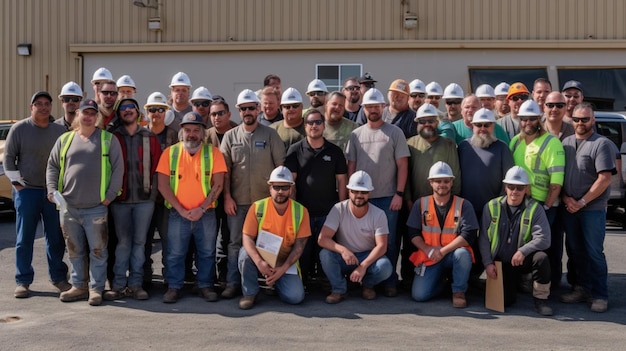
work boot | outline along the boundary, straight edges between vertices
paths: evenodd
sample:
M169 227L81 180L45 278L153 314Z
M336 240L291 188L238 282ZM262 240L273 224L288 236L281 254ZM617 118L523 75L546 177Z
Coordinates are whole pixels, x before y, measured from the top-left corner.
M232 286L227 286L226 289L223 290L221 294L221 297L227 299L231 299L238 295L238 287Z
M466 298L464 292L455 292L452 297L452 301L453 307L458 308L463 308L467 307L467 303Z
M573 290L568 293L565 294L560 296L560 301L564 303L576 303L587 302L590 297L589 293L583 288L580 286L575 286Z
M103 296L104 300L111 301L118 300L123 298L126 297L125 289L112 289L114 290L109 290L104 292Z
M396 297L397 295L397 288L395 287L389 286L385 286L383 292L384 296L389 297Z
M199 295L204 298L205 301L210 302L214 302L218 301L218 296L214 289L208 287L204 287L199 289Z
M89 296L89 290L86 288L78 288L73 286L70 290L61 293L59 297L62 302L73 302L75 301L87 299Z
M88 300L88 304L92 306L97 306L101 305L102 301L102 293L99 291L95 289L89 289L88 296L89 294Z
M590 308L592 312L596 312L601 313L606 312L608 308L608 300L604 299L593 299Z
M376 298L376 291L373 289L375 288L363 286L362 289L362 298L368 300L372 300Z
M247 310L252 308L254 306L256 295L252 295L248 296L245 296L240 299L239 304L239 308L243 310Z
M548 305L547 300L543 299L534 298L534 303L536 312L543 316L552 316L553 312L552 308Z
M143 286L132 286L134 287L129 287L127 292L128 292L130 296L137 300L145 300L149 299L149 295L148 294L142 287Z
M64 292L69 290L73 287L72 286L67 280L63 280L55 283L54 282L51 284L59 290L59 292Z
M21 284L17 285L14 291L14 297L17 298L26 298L30 297L30 293L29 286L28 284Z
M348 294L335 293L331 293L325 298L325 302L328 304L336 304L342 301L347 295Z
M169 288L168 289L164 295L163 296L163 303L176 303L179 297L179 289Z

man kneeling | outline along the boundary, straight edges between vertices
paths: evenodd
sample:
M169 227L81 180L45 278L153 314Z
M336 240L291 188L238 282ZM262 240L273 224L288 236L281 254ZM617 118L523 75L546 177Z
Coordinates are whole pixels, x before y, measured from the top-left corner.
M391 262L385 255L387 248L388 225L384 211L368 203L369 195L373 189L371 177L365 171L357 171L351 176L347 187L349 191L349 198L334 205L327 217L318 239L318 243L321 248L320 259L324 271L331 285L331 294L327 296L325 301L330 304L339 303L347 294L347 282L344 275L349 273L349 278L353 282L362 284L362 298L370 300L376 297L374 286L384 281L391 275L393 268Z

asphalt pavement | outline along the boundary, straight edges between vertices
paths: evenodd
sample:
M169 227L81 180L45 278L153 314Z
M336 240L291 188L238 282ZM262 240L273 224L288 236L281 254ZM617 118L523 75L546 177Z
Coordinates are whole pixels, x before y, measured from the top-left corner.
M609 267L609 311L601 314L590 312L586 304L566 305L558 302L557 295L550 298L555 313L554 317L541 317L534 312L532 297L526 294L519 295L517 303L502 313L484 309L484 297L478 291L468 294L468 308L453 309L449 295L424 303L414 302L407 291L394 298L379 297L373 301L362 300L358 290L352 291L348 299L334 306L324 303L325 292L311 292L301 305L293 306L280 302L277 296L262 295L253 309L242 312L237 306L238 298L210 303L188 292L176 304L164 304L161 300L164 289L158 283L150 292L151 298L146 301L136 301L130 298L112 302L105 301L102 306L92 307L85 301L62 303L55 289L48 281L45 254L45 239L39 235L35 243L33 296L27 299L13 298L14 282L15 226L13 220L0 218L0 350L200 350L315 350L326 349L349 350L415 350L419 349L456 350L496 349L513 350L619 350L626 341L626 260L623 253L626 243L626 233L619 228L607 229L605 249ZM153 255L154 262L160 262L160 251L156 246Z

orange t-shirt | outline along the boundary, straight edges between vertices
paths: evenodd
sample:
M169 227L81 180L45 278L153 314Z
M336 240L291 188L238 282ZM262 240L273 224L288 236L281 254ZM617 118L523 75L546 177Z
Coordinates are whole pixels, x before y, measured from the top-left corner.
M178 192L175 196L185 209L190 209L198 207L205 201L206 195L202 193L201 149L193 155L189 154L181 144L179 158L179 178ZM213 163L211 174L222 173L227 173L227 167L223 156L217 147L212 147ZM170 178L170 147L167 147L162 153L157 168L157 172L166 175ZM212 203L209 208L213 207Z
M273 234L283 237L283 239L278 257L278 262L284 262L290 253L295 241L293 221L291 213L291 208L293 200L289 199L288 207L282 216L278 214L271 199L267 203L267 208L263 224L262 229ZM254 203L249 209L247 213L242 233L256 239L258 232L258 222L256 214L256 206ZM304 208L302 220L297 234L297 238L305 238L311 236L310 224L308 210Z

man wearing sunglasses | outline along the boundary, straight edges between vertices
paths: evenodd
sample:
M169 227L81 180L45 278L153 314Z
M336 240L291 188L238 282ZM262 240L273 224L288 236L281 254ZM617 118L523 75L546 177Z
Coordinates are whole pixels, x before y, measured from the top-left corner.
M462 119L461 112L461 104L464 97L464 93L462 89L459 85L455 83L451 83L445 88L443 98L445 102L446 111L446 115L444 119L454 123L454 122Z
M309 98L310 106L309 108L303 111L303 114L307 112L310 108L316 109L323 113L326 103L326 98L329 92L325 83L319 79L315 79L310 82L307 89L306 94Z
M361 103L362 101L362 95L358 81L358 77L349 77L344 80L343 84L342 93L346 96L345 107L345 116L346 118L359 124L360 125L364 123L357 122L364 119L363 116L363 111Z
M566 112L566 101L564 96L559 92L552 92L547 95L543 108L545 119L543 122L544 129L562 141L567 137L575 134L574 128L572 124L564 121L564 119Z
M192 111L198 113L202 117L203 121L207 127L207 129L212 127L212 123L209 115L210 105L213 99L212 95L208 89L203 86L201 86L195 89L190 100L192 107Z
M253 307L259 290L258 274L262 274L269 286L275 286L281 300L290 304L298 304L302 302L305 296L304 287L298 271L297 263L311 234L309 214L306 208L294 200L290 198L294 183L291 172L287 167L280 166L272 171L268 180L270 196L255 202L248 210L244 221L242 239L243 247L239 252L238 263L241 274L241 280L243 296L239 302L239 308L245 310ZM257 247L257 238L262 235L280 243L277 254L271 258L265 254L260 253Z
M99 119L100 127L108 131L115 127L119 121L117 120L115 112L115 105L117 101L118 93L116 84L112 81L108 82L105 82L100 85L100 90L98 94L100 102L98 103L99 109L100 118Z
M615 162L615 147L612 142L594 131L595 118L591 105L584 102L573 108L572 119L575 129L575 135L567 137L563 142L566 160L566 168L562 199L566 209L563 213L566 236L566 245L573 261L574 272L568 274L568 278L573 287L572 291L560 297L563 303L587 303L591 298L591 312L605 312L608 307L607 264L603 249L605 234L606 209L610 193L611 176L617 173Z
M102 104L100 92L103 84L107 82L111 82L115 83L112 74L106 67L101 67L95 71L92 77L91 83L94 94L95 99L98 104Z
M583 89L582 84L578 81L574 80L570 80L565 83L561 91L566 101L566 111L564 119L567 122L571 122L571 119L575 106L583 102L584 98Z
M507 95L506 101L510 108L510 113L502 118L497 120L497 123L505 129L510 139L519 133L520 129L518 114L520 106L530 97L530 93L525 85L519 81L510 85Z
M455 140L458 146L465 139L472 137L474 127L472 123L473 117L481 107L479 98L473 94L471 94L463 98L461 105L461 113L462 119L454 122L452 124L455 130ZM496 137L508 145L510 139L508 135L500 125L496 124L494 126L494 132Z
M291 87L286 89L281 98L281 108L284 120L273 123L270 127L276 130L278 134L283 141L286 151L292 145L306 137L304 125L304 121L302 117L303 105L302 97L300 93L297 89Z
M542 206L526 194L531 183L525 170L519 166L513 166L507 172L503 181L505 188L506 195L491 200L484 206L481 223L481 230L478 238L480 251L487 276L492 279L502 276L504 291L504 306L510 306L515 302L517 288L523 274L532 273L533 281L532 293L536 312L543 316L551 316L553 312L548 303L550 291L550 263L547 255L544 251L550 246L550 227L546 215ZM502 271L497 271L494 261L502 261Z
M495 98L494 107L495 111L496 121L504 117L510 113L510 108L508 104L506 99L510 85L505 82L501 82L494 88Z
M59 98L61 102L64 113L62 117L57 119L54 123L64 126L67 132L72 129L72 124L77 114L77 111L81 101L83 93L82 90L78 84L72 81L70 81L63 86L60 93Z
M424 100L426 96L425 85L420 79L415 79L409 83L409 107L416 113L420 107L424 104Z

